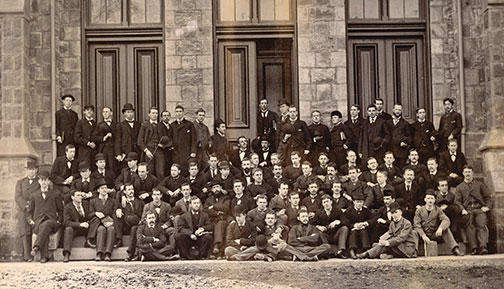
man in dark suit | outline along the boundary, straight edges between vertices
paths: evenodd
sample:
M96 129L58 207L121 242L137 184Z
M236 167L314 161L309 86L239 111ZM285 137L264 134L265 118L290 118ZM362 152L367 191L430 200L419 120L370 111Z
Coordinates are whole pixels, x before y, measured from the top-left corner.
M108 186L112 188L114 187L114 185L116 177L115 173L107 166L107 161L106 163L105 155L101 153L99 153L95 155L95 161L96 167L97 169L91 173L91 178L94 179L104 178Z
M419 153L420 157L419 162L425 164L429 158L434 157L435 153L434 146L434 142L436 139L437 132L435 131L433 123L427 120L426 119L426 113L424 108L417 108L416 113L417 119L411 126L412 141L413 147L417 149Z
M341 258L347 258L344 254L346 248L346 244L349 231L346 223L346 219L342 210L336 206L333 206L333 199L327 194L321 197L322 204L322 208L316 212L314 217L311 221L319 231L323 233L330 244L337 244L337 251L335 253L336 257Z
M460 146L461 142L461 133L463 126L462 120L462 116L457 112L453 109L454 100L450 98L444 98L443 102L445 113L440 119L438 131L438 136L439 150L444 151L447 149L448 141L454 138Z
M224 252L225 236L228 219L232 219L231 210L231 198L226 190L223 190L221 184L216 179L210 184L211 192L204 205L204 211L209 215L211 223L213 224L213 232L214 240L213 255L218 258L222 256Z
M109 195L110 190L107 186L105 180L101 179L97 181L96 188L98 192L98 196L90 201L89 206L89 212L88 216L89 220L89 227L86 244L88 246L96 249L97 254L96 255L95 261L100 261L104 259L106 261L111 261L111 255L114 247L119 247L122 243L121 239L115 237L121 235L116 232L116 228L119 228L118 222L122 215L118 202Z
M467 163L466 159L463 153L458 149L458 145L456 139L448 140L448 150L440 153L439 157L440 171L444 172L448 176L449 186L451 187L455 187L463 181L462 171L464 167Z
M317 162L319 154L323 152L327 153L329 151L331 140L329 129L326 125L321 123L321 112L317 110L313 110L311 115L312 117L312 123L308 127L310 135L311 143L310 151L308 159L314 167Z
M353 260L357 258L355 252L360 249L361 251L365 251L371 247L369 235L369 227L374 225L375 221L376 221L370 210L364 207L363 206L365 198L363 194L356 194L353 198L354 205L349 207L345 212L345 216L347 220L348 226L350 230L349 238L349 242L350 256ZM358 245L360 240L360 246Z
M56 191L49 188L50 183L48 171L41 171L39 174L39 181L40 189L33 192L30 198L30 204L28 210L28 223L32 225L33 233L37 235L30 255L34 256L40 251L40 262L44 263L48 261L48 246L50 234L55 233L60 228L62 221L63 204L59 194Z
M340 111L332 111L331 114L331 121L333 126L330 132L330 152L331 160L336 163L336 165L338 168L346 162L347 150L353 147L352 140L353 142L352 131L347 125L342 122L342 115Z
M68 144L74 144L74 131L76 124L78 120L78 116L76 112L72 110L72 104L75 100L74 96L70 95L63 95L61 98L63 103L63 107L56 112L56 129L57 151L57 156L63 156L65 153L65 149Z
M138 166L137 164L138 160L138 156L136 152L130 152L125 159L126 164L127 162L127 167L123 168L118 176L115 181L115 187L117 191L122 191L125 183L129 183L133 182L134 177L139 175L138 174Z
M158 126L160 139L160 146L157 148L162 152L157 157L161 157L161 161L156 159L156 167L159 167L158 171L163 173L163 177L165 177L167 173L167 168L171 167L172 163L173 154L173 131L170 123L169 122L171 116L170 112L165 110L161 115L161 120Z
M394 189L397 197L397 201L403 209L405 218L412 221L414 216L415 209L419 206L421 206L423 198L424 192L419 184L415 180L415 172L411 169L406 169L403 174L404 182L395 186Z
M446 179L446 175L445 173L438 170L438 166L437 161L435 158L429 158L427 162L428 173L424 174L424 181L423 185L426 190L429 189L436 190L438 187L438 183L440 179Z
M219 161L227 161L228 159L229 144L226 135L226 123L221 119L216 119L214 123L214 134L210 138L210 147L209 152L216 155Z
M77 148L77 157L79 162L84 161L91 164L94 157L97 151L97 146L95 141L92 137L92 134L95 129L96 125L96 121L94 119L94 105L85 105L83 113L84 117L76 122L74 133L74 142Z
M29 262L33 260L32 256L30 254L32 246L32 230L31 226L28 222L30 203L30 199L33 194L39 190L40 186L38 181L39 179L37 175L38 169L37 163L33 160L29 160L25 166L26 172L26 176L16 182L15 192L16 214L16 229L17 237L22 241L16 244L19 244L19 250L23 256L24 261Z
M235 168L241 168L241 163L245 157L247 159L251 152L249 147L249 143L248 139L244 136L241 136L237 138L238 144L238 148L231 151L229 157L229 159Z
M272 166L271 160L272 152L271 146L268 139L264 136L263 136L259 138L260 144L259 152L258 150L257 153L259 157L259 166L265 168L265 169L266 170ZM265 175L266 175L266 171L265 171Z
M53 184L55 189L58 190L61 195L68 193L73 180L79 177L78 166L78 162L75 158L76 149L74 145L70 144L65 147L65 155L57 157L54 162L51 171L51 180Z
M152 106L149 111L149 120L142 123L138 136L138 141L137 143L138 147L142 152L140 159L140 161L148 163L149 171L154 172L158 178L164 178L164 173L160 170L163 166L160 162L160 160L164 160L163 156L159 156L162 154L162 150L159 148L160 142L159 144L160 139L157 119L158 117L158 109Z
M313 225L309 223L308 211L304 208L299 211L298 216L299 224L292 226L289 232L288 243L296 249L304 253L315 261L322 257L328 257L331 252L331 248L325 235Z
M141 220L146 220L146 213L153 212L156 216L156 222L161 228L164 232L167 239L167 245L170 245L175 250L175 242L174 237L175 231L174 222L174 218L172 215L172 208L169 203L165 202L161 200L162 194L159 188L155 187L152 191L152 202L145 205L143 211Z
M117 238L123 239L121 238L125 232L129 232L130 240L130 244L127 250L128 255L127 259L132 260L135 256L136 242L137 240L136 235L138 227L142 219L142 215L145 203L141 200L135 197L135 187L131 184L125 185L124 195L121 199L119 208L122 210L122 215L120 219L117 223Z
M351 133L351 134L347 136L350 140L351 146L348 148L357 152L359 145L360 142L361 128L364 121L365 120L360 117L360 109L359 105L355 104L353 104L350 108L350 118L344 123L348 128ZM342 164L338 164L339 167Z
M389 146L390 149L393 153L396 160L396 165L401 169L405 165L408 154L408 148L412 145L411 131L409 123L402 117L402 105L398 104L394 104L392 119L386 121L391 136L391 140Z
M138 155L140 152L137 146L138 135L140 128L140 123L134 119L135 115L135 110L132 104L127 103L123 106L122 112L124 116L124 120L117 125L115 140L115 153L116 159L120 164L115 174L118 174L120 169L127 167L124 160L130 152L134 152Z
M403 181L402 177L402 173L400 169L394 164L395 160L394 154L390 151L386 151L385 154L384 159L384 163L380 164L378 167L379 170L383 170L387 171L388 177L388 182L393 185L400 183Z
M159 183L159 187L164 194L162 198L165 201L170 203L170 205L174 206L177 200L181 199L181 185L187 182L187 179L181 176L181 167L178 163L173 163L170 169L170 175L166 177Z
M213 242L213 234L212 236L213 226L207 213L201 210L201 202L199 198L195 196L191 196L191 206L190 211L181 215L179 227L179 231L175 236L176 247L178 248L181 258L184 259L194 258L199 259L206 259L209 255ZM196 256L190 254L190 247L195 246L198 251L198 255Z
M376 98L375 101L374 105L376 106L377 113L377 117L385 121L392 119L392 116L388 113L384 111L384 103L383 99L379 98Z
M70 258L73 238L76 236L87 236L87 232L89 227L89 211L88 204L83 201L84 192L73 189L70 193L71 201L65 205L63 215L64 220L63 225L65 226L64 237L63 255L64 257L63 262L68 262Z
M139 225L137 232L136 239L137 249L141 261L162 260L160 261L178 259L178 255L173 255L175 252L171 246L166 246L167 242L166 237L161 226L157 220L156 214L152 211L148 211L145 216L145 222ZM172 255L171 258L167 256Z
M137 174L132 177L132 183L134 187L135 191L134 196L138 198L145 203L149 203L152 199L151 195L153 189L159 184L159 180L153 175L148 171L148 165L145 163L140 163L137 170Z
M117 161L115 157L115 140L117 128L117 123L113 120L112 115L113 113L110 107L104 107L102 110L103 121L97 124L93 132L92 136L92 140L96 143L98 147L97 152L101 153L105 156L107 164L110 169L115 172L117 167L116 163Z
M391 184L387 182L388 178L388 173L384 170L379 170L376 175L377 179L376 185L367 188L368 192L364 205L366 207L373 210L376 210L384 206L384 195L385 191L393 191L394 189Z
M395 201L395 194L393 189L388 188L383 191L383 205L377 210L375 214L376 222L370 231L371 243L378 242L379 238L389 229L392 218L391 206Z
M204 168L206 166L208 159L208 155L210 136L210 132L208 126L204 122L206 112L203 108L199 108L196 112L196 118L194 122L193 122L195 129L197 141L197 162L200 168Z
M255 203L253 199L249 196L244 194L244 181L240 179L234 179L233 182L233 191L234 195L231 200L231 210L239 206L244 210L246 210L245 214L246 214L255 207Z
M173 130L173 142L174 150L173 155L174 157L173 162L183 165L184 172L187 168L187 163L190 158L195 158L197 149L197 137L195 129L193 123L184 118L184 108L178 104L175 108L175 114L176 120L171 123Z
M384 158L384 154L386 151L390 141L390 135L389 131L385 122L382 118L378 118L377 113L376 107L373 105L369 105L367 110L368 116L367 120L363 122L359 144L358 150L359 154L362 160L367 160L368 157L373 156L381 163Z
M414 171L415 175L415 179L417 183L422 184L424 183L424 177L428 172L426 165L419 162L419 158L420 158L418 151L414 148L413 148L409 150L408 162L402 169L403 174L406 169L410 169Z
M201 200L206 200L206 187L205 187L207 182L203 173L201 172L200 172L198 163L194 161L190 162L189 161L188 167L189 173L186 179L190 185L193 194L199 196Z
M305 157L309 154L312 142L307 124L303 121L298 119L298 112L296 106L290 106L289 109L289 118L287 122L283 125L282 130L282 134L281 141L285 146L282 152L284 164L290 164L290 160L289 157L293 151L297 151Z
M247 210L242 207L238 205L233 210L234 219L228 226L226 232L226 245L224 250L224 254L227 259L255 245L255 239L257 235L257 231L255 227L248 221L246 219Z
M472 254L478 254L483 255L488 253L487 247L488 239L487 214L490 210L492 202L492 198L489 190L485 184L477 180L474 180L474 175L473 168L469 166L465 166L463 170L464 181L457 186L455 195L456 195L455 203L461 208L463 217L469 215L469 220L466 229L467 236Z
M258 138L265 137L271 145L271 146L275 152L276 149L277 127L279 127L279 118L278 114L268 109L268 99L261 99L259 105L259 110L257 118L257 134Z
M79 191L83 193L83 199L90 200L97 195L94 189L95 189L96 179L91 177L90 165L87 162L83 161L79 163L79 171L80 177L76 179L72 182L71 189ZM64 203L66 204L71 202L70 191L63 196Z

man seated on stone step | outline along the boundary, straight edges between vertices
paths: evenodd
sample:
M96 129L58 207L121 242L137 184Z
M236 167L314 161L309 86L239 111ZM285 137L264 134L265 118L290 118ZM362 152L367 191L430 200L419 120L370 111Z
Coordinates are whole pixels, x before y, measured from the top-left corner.
M392 218L391 206L395 201L395 194L393 189L384 189L383 194L383 199L384 205L379 208L375 214L376 221L375 225L371 228L370 232L371 238L371 242L377 242L382 235L389 230L390 225Z
M159 187L155 187L152 191L152 202L145 205L143 211L142 216L142 220L146 220L146 213L151 211L156 214L156 221L159 225L164 231L166 236L167 244L175 248L175 242L174 235L176 231L174 224L174 216L172 216L172 208L169 203L162 201L162 193Z
M466 243L467 241L465 234L461 234L462 229L466 227L469 221L469 215L462 215L462 210L455 202L456 197L454 192L449 189L449 184L448 179L444 177L440 177L438 181L436 195L436 205L441 208L450 220L451 223L450 228L452 231L452 233L459 232L459 238L463 238Z
M179 258L175 253L174 247L167 245L167 241L165 233L160 222L158 222L156 217L157 215L155 211L145 211L145 221L139 225L136 236L136 248L141 261L175 260Z
M72 246L72 242L74 237L81 236L87 236L89 225L89 210L87 202L83 202L83 197L85 193L74 189L70 191L71 202L65 205L63 214L64 220L63 225L65 226L64 237L63 262L68 262L70 258Z
M231 219L231 199L226 190L222 188L222 186L217 177L210 184L211 192L204 205L204 211L208 214L213 225L213 230L214 244L212 253L214 257L221 258L224 253L224 249L226 228L228 224L228 220Z
M119 207L122 211L122 215L117 223L118 238L122 240L122 236L126 233L129 233L130 239L130 243L127 250L128 254L127 261L131 260L135 258L136 240L136 232L141 221L143 210L145 205L144 201L136 197L135 196L135 189L133 184L127 183L125 185L124 194L121 199Z
M260 194L256 196L256 205L258 206L251 210L247 213L247 220L251 222L256 227L260 228L265 225L264 224L265 217L267 213L272 212L274 212L272 210L268 209L268 205L267 196L263 194Z
M176 246L182 259L207 259L213 246L213 226L207 213L202 210L200 199L196 196L191 196L191 202L189 211L181 215L179 221L179 232L175 234L175 238ZM197 254L193 254L195 250L199 252ZM193 252L192 247L196 248Z
M435 196L435 192L431 190L427 190L424 197L425 205L417 208L414 218L414 228L424 242L429 242L432 240L436 241L443 240L449 247L454 255L461 256L462 254L459 249L458 243L456 242L450 229L450 220L440 208L435 205L436 198Z
M86 200L90 200L95 197L97 194L94 189L96 181L96 179L91 176L91 169L90 164L86 161L81 161L79 164L79 173L80 177L73 180L72 182L71 189L79 191L85 193L81 196ZM71 195L70 197L70 191L64 195L64 203L66 204L72 202Z
M330 244L337 244L337 251L334 252L337 258L347 258L344 254L346 249L346 244L349 230L348 229L343 211L337 206L333 205L333 198L327 194L321 197L322 209L316 212L312 222L316 227L324 236Z
M50 235L58 231L62 222L62 217L63 205L60 195L58 191L50 187L49 172L47 171L41 171L39 174L39 182L40 188L32 193L29 204L28 213L28 222L32 227L33 233L37 235L31 253L33 257L40 251L40 262L44 263L48 261L48 245Z
M363 194L354 194L353 199L353 206L350 206L345 212L345 216L348 221L350 231L349 238L349 253L351 258L356 259L356 251L365 251L371 247L369 236L369 227L374 225L375 221L375 217L374 217L369 209L363 207L365 198Z
M250 247L254 246L256 237L258 232L254 225L246 219L247 210L244 206L238 205L233 208L234 217L235 219L228 225L226 233L226 246L224 252L227 259L234 255L239 253L249 248Z
M488 239L487 214L490 210L492 201L490 191L484 183L474 179L474 175L473 168L469 166L464 166L462 173L464 177L463 182L456 187L456 196L455 203L462 209L462 216L469 215L468 226L465 228L471 249L471 254L479 254L483 255L488 253L487 247Z
M417 256L417 234L413 229L411 222L410 222L402 216L402 209L398 203L395 202L390 205L390 211L392 218L388 231L381 236L378 242L374 244L372 248L364 252L357 255L357 257L361 259L368 258L375 258L379 256L381 259L400 258L413 258Z
M121 239L115 237L121 235L117 234L115 229L119 227L118 223L123 214L118 202L113 197L108 194L114 190L108 188L107 182L103 179L97 180L96 188L98 192L98 196L92 199L89 204L89 227L86 244L88 246L96 249L97 254L96 255L95 261L99 261L103 260L107 261L111 261L112 250L121 243Z

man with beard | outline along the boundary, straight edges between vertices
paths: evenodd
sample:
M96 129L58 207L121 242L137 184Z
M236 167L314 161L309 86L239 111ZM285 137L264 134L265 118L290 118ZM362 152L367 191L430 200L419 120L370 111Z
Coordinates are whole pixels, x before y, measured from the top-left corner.
M386 151L390 141L390 134L387 126L385 121L377 116L377 110L375 105L369 105L367 111L368 115L368 119L364 122L361 131L361 135L358 149L359 155L362 160L367 160L368 157L372 156L381 162L383 160L385 151Z
M311 144L310 151L308 159L312 164L316 164L320 152L328 152L329 150L331 138L330 136L329 129L327 126L321 123L321 112L317 110L312 112L312 123L308 127L310 134L311 140Z
M350 108L350 118L344 123L348 128L351 133L347 136L350 140L351 146L348 148L357 152L359 145L360 142L361 128L364 121L360 116L360 109L359 105L355 104L353 104ZM336 165L341 166L341 163Z
M124 168L128 166L123 162L128 155L132 152L136 153L137 155L140 153L137 146L138 135L140 128L140 123L134 119L135 115L135 110L132 104L126 103L122 109L122 113L124 116L124 120L117 125L116 135L115 140L115 153L117 162L120 163L119 168Z
M294 151L303 152L304 157L309 154L312 143L308 127L304 121L298 119L298 112L296 106L291 106L289 109L289 118L287 122L283 125L281 141L285 144L285 148L283 152L284 160Z
M402 117L402 105L398 104L394 104L392 119L388 120L387 123L391 135L390 148L394 155L396 159L396 165L401 169L405 165L408 154L408 147L412 144L411 137L411 132L409 123Z
M444 98L443 102L445 113L440 119L438 131L438 136L437 140L439 144L439 151L447 151L448 141L454 138L457 142L457 144L461 144L461 133L463 126L462 120L462 116L457 112L453 109L454 100L450 98Z
M272 152L270 146L269 140L265 137L264 136L259 139L260 141L260 145L261 145L260 149L257 153L259 157L259 166L264 168L268 168L272 166L271 162L271 158Z
M377 117L384 120L385 121L392 119L392 116L388 113L383 110L384 103L383 99L379 98L376 98L375 101L374 105L376 106L377 113Z
M167 241L163 230L157 220L156 214L152 211L145 212L145 222L142 224L140 224L137 230L136 241L137 250L141 261L157 261L172 260L176 258L168 258L165 256L167 252L174 253L173 249L169 251L164 251Z
M96 141L93 139L92 134L95 129L96 125L96 121L94 119L94 105L85 105L83 109L83 113L84 117L76 122L74 133L74 138L71 143L75 143L77 150L77 157L79 162L84 161L90 164L92 163L92 160L97 151Z
M78 120L78 116L76 112L72 110L72 105L75 100L74 95L63 95L61 99L63 103L63 107L55 113L56 119L56 130L57 152L57 156L62 156L65 154L66 146L70 144L74 145L74 131L76 124Z
M119 237L122 239L123 232L129 232L130 240L130 244L127 250L128 256L127 260L131 260L135 257L136 243L137 230L139 225L141 221L143 210L145 205L144 201L141 200L135 197L135 187L131 184L125 185L124 195L121 199L119 208L121 208L122 212L122 217L118 220L116 229Z
M171 123L173 130L173 143L174 149L173 154L174 158L172 162L177 163L182 165L184 170L187 169L186 165L190 157L191 158L196 158L197 142L197 137L193 123L184 118L184 108L178 104L175 108L175 114L176 120Z
M210 220L213 225L214 245L212 253L214 257L221 258L224 253L225 235L227 224L228 219L231 218L231 199L229 196L227 191L222 189L221 184L217 181L215 181L210 184L211 192L204 205L204 209L206 213L210 216Z
M313 225L309 223L309 215L307 210L301 209L298 214L298 219L300 223L298 225L294 225L289 232L288 244L299 250L315 260L317 260L322 257L327 257L331 252L331 247L328 243L326 236Z
M97 152L103 154L110 169L111 169L115 172L116 171L115 146L116 129L117 125L113 118L112 119L113 113L110 107L104 107L102 110L103 121L97 124L93 132L92 136L92 140L96 143L98 147Z
M274 112L268 109L268 99L261 99L259 105L259 110L257 118L257 131L258 139L261 139L263 137L271 144L273 148L276 148L276 139L277 131L276 129L279 125L279 116Z
M413 145L419 152L420 158L419 162L425 164L428 159L434 156L435 152L434 147L434 143L436 140L436 132L433 123L427 120L426 119L426 112L424 108L417 108L416 113L417 119L411 126L411 133L412 137Z
M340 111L332 111L331 114L331 119L333 126L330 133L330 144L331 160L336 163L338 167L343 165L345 161L346 155L347 150L352 147L352 133L350 129L342 121L342 115Z

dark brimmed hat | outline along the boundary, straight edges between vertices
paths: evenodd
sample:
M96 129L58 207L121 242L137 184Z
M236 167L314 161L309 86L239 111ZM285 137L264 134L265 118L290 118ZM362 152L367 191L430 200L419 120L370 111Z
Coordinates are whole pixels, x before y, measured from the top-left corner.
M105 155L102 153L97 153L95 156L95 161L103 160L107 160L105 158Z
M162 136L159 143L162 148L169 148L173 146L173 142L171 138L167 136Z
M38 165L36 161L32 160L28 160L25 166L26 169L34 169L38 168Z
M360 193L356 193L356 194L352 196L352 198L354 201L357 200L365 200L365 198L364 194Z
M138 154L135 152L130 152L127 154L126 161L137 160L138 160Z
M88 162L86 161L81 161L79 164L79 172L80 172L90 169L90 166Z
M339 116L337 117L342 118L342 114L341 112L336 110L337 111L332 111L330 115L331 117L335 116Z
M64 94L66 95L62 95L61 98L63 100L68 97L72 99L72 101L75 101L75 97L74 96L69 94Z
M127 103L123 106L122 110L122 114L123 113L128 110L132 110L135 111L135 110L132 104L131 103Z
M108 189L108 185L104 178L100 178L96 180L95 188L94 189L96 190L100 188L100 187L104 185L107 186Z
M264 250L266 249L268 244L268 240L267 240L266 236L261 234L257 236L255 242L255 246L260 250Z

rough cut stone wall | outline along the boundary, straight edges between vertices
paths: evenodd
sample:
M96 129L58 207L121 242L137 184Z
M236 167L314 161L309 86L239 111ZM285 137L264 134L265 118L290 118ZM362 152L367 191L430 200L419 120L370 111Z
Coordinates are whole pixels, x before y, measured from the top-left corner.
M346 41L345 10L345 0L340 0L298 0L297 4L298 44L299 103L301 119L308 120L312 110L321 110L326 124L329 124L330 111L338 109L346 116L348 103L347 96Z
M213 62L212 1L186 0L166 0L165 5L165 52L166 74L166 109L172 112L177 104L183 105L190 118L194 111L201 107L206 110L208 118L206 122L211 125L213 121L214 110L213 106L214 102Z

